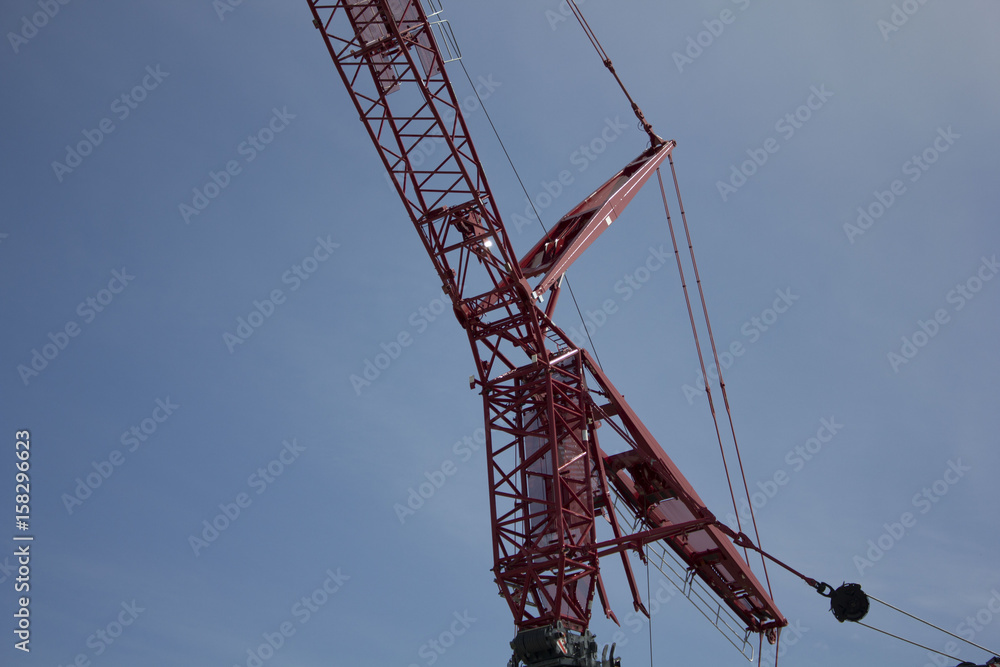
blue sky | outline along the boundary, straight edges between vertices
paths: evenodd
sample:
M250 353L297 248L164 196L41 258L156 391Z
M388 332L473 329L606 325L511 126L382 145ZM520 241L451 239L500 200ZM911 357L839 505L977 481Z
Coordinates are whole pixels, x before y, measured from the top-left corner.
M13 649L13 517L0 561L4 665L251 666L261 644L266 665L505 665L514 627L493 583L480 398L467 388L472 362L462 330L441 304L437 280L313 27L307 3L222 3L14 2L0 8L2 98L0 262L3 313L3 497L13 504L15 431L31 431L31 654ZM678 142L675 156L718 344L741 349L724 373L765 549L818 580L860 582L871 594L988 646L1000 646L1000 576L996 508L1000 299L997 165L1000 107L1000 7L988 1L771 5L754 0L672 3L590 0L580 5L657 132ZM645 147L626 103L579 29L552 2L452 3L445 8L471 74L542 217L550 224ZM718 516L732 513L707 404L697 391L698 367L676 271L670 263L647 274L639 268L669 244L658 192L648 187L569 273L605 369ZM927 653L831 618L824 601L798 580L771 568L775 600L791 622L781 665L929 664ZM449 69L516 250L526 252L542 232L522 219L527 203L460 68ZM654 664L744 662L689 604L676 596L652 620ZM623 665L649 661L647 626L635 621L619 565L608 561L604 576L623 627ZM878 609L867 620L943 650L946 638ZM401 335L410 342L368 386L350 381ZM412 515L398 512L414 489L444 480ZM603 644L619 630L596 613L592 628ZM566 298L555 317L567 329L581 324Z

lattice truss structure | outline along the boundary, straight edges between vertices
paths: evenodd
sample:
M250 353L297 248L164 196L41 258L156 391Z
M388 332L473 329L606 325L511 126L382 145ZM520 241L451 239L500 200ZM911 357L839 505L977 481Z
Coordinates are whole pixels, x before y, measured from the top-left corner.
M645 611L626 552L632 549L645 558L648 545L656 544L684 565L678 583L688 593L693 580L720 600L715 614L725 611L734 621L744 647L749 633L774 632L787 622L697 494L587 351L577 346L550 320L566 269L618 215L674 148L673 142L656 142L566 215L521 260L515 255L470 136L426 12L417 0L310 1L313 15L343 82L454 307L455 316L468 335L477 372L469 381L482 392L486 427L495 578L520 631L559 624L573 631L586 632L596 592L608 617L614 618L601 580L600 558L619 553L637 609ZM615 433L616 453L608 454L599 446L597 432L603 425ZM596 524L599 514L607 518L613 537L599 541Z

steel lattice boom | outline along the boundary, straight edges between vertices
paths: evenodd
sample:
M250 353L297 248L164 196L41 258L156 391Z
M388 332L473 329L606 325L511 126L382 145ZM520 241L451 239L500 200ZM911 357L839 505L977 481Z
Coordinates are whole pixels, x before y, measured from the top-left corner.
M588 629L595 592L612 619L600 575L600 556L621 554L637 609L643 607L625 552L664 543L734 613L748 634L776 630L787 623L696 493L587 352L577 346L549 319L564 271L612 222L672 149L673 141L652 146L566 215L521 261L515 255L467 128L423 7L415 0L309 0L314 19L340 75L452 303L458 321L468 334L477 370L472 379L484 398L495 576L520 632L514 644L515 660L530 664L596 665L596 646ZM609 425L624 447L610 456L598 446L597 429ZM608 517L614 538L598 541L595 516ZM548 312L538 305L547 293L552 296Z

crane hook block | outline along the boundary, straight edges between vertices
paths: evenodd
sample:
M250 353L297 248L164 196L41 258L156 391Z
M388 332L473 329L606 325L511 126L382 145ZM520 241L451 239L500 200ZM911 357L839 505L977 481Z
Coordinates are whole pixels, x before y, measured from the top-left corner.
M860 584L853 583L849 584L846 583L834 590L830 596L832 613L839 622L849 621L857 622L863 619L869 611L870 604L868 597L861 588Z

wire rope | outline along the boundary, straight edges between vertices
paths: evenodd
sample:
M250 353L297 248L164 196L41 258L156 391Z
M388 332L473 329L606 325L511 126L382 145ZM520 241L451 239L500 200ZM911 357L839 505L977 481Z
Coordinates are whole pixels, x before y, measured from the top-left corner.
M496 127L467 70L463 61L458 60L487 119L506 157L525 196L528 201L543 232L547 234L548 230L542 221L541 217L533 202L513 161ZM579 316L589 343L599 367L603 370L603 366L588 326L571 285L568 275L564 275L565 281L578 315Z

